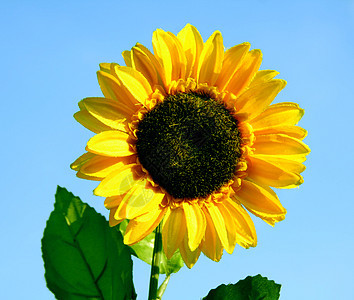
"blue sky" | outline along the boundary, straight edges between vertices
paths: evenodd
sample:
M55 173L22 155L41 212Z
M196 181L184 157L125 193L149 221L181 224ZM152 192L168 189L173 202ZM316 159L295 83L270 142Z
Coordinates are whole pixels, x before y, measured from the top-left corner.
M354 261L353 219L354 203L352 194L354 161L353 123L354 1L260 1L137 1L9 1L2 3L0 12L1 106L2 145L0 149L4 167L1 173L3 214L0 220L2 240L0 251L0 299L55 299L45 284L40 242L47 218L53 208L56 185L64 186L107 217L102 199L91 194L97 183L77 179L68 166L83 152L85 144L92 134L77 123L72 116L78 109L77 102L84 97L101 95L95 73L100 62L112 62L123 63L121 52L140 42L151 49L151 34L157 27L176 33L188 23L195 24L205 41L214 30L221 30L226 48L247 41L264 52L261 69L275 69L281 73L277 76L288 81L288 86L277 96L277 101L295 101L307 111L300 124L310 132L305 141L313 150L306 163L305 182L299 189L278 191L278 195L288 211L286 219L274 228L255 218L259 246L248 250L237 246L233 255L225 254L220 263L215 263L204 257L189 271L186 267L172 277L164 299L199 299L221 283L234 283L248 275L261 274L282 284L281 300L314 299L353 299ZM146 299L150 267L134 259L134 280L139 299Z

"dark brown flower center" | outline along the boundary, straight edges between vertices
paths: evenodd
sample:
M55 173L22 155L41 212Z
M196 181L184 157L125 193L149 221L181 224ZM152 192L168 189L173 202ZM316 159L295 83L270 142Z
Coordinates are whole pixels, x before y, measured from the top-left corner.
M241 138L237 120L233 117L225 106L208 95L193 93L181 93L166 97L163 102L157 105L145 115L138 125L137 138L137 151L141 163L149 172L154 181L162 187L175 198L186 198L190 199L206 197L232 179L241 154L240 148Z

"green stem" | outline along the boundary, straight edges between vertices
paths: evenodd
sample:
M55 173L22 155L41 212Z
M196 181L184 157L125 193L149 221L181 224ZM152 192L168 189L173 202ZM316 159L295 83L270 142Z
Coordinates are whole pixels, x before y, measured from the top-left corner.
M151 300L156 300L157 298L158 282L159 278L160 262L161 260L162 246L161 225L159 224L155 230L155 238L153 254L152 259L151 269L150 282L149 291L149 295L148 299Z

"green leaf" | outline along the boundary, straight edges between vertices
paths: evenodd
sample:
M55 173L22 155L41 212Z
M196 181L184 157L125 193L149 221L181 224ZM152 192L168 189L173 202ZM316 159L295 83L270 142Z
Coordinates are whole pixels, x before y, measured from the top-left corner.
M139 242L131 246L130 247L132 254L147 263L151 265L152 261L153 247L154 249L155 232L151 232L146 238ZM167 259L165 254L162 250L162 254L160 268L160 274L164 274L169 275L177 272L184 266L183 260L178 249L171 258L172 259ZM121 222L117 228L120 232L124 235L128 222L126 219L125 221Z
M45 276L48 288L54 293L57 299L73 300L86 299L110 299L114 300L127 299L136 299L132 278L132 263L129 248L123 244L122 236L115 228L110 228L105 218L64 188L58 186L56 194L54 208L47 222L42 241L42 250L45 269Z
M256 276L249 276L243 280L241 280L235 284L231 284L227 285L223 284L215 289L210 290L209 294L202 300L278 300L280 296L280 292L281 284L276 284L273 280L269 280L265 277L260 276L262 275L258 275Z

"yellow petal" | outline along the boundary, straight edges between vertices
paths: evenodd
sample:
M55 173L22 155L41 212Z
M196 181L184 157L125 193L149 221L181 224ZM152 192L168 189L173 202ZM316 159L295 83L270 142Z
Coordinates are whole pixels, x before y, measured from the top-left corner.
M203 49L200 55L200 60L199 58L198 66L197 79L198 83L207 83L211 86L214 85L220 73L222 66L224 55L223 39L221 34L219 31L215 31L209 38L204 45Z
M255 150L254 154L285 155L306 155L310 153L309 147L301 141L295 138L290 137L286 135L280 134L269 134L267 135L258 135L255 142L253 146Z
M230 247L225 224L225 221L219 209L216 205L209 205L208 204L207 209L210 215L214 225L217 233L224 248L230 250Z
M138 100L140 103L144 104L146 100L152 92L151 86L145 77L141 73L136 70L132 68L121 66L115 66L114 70L117 77L120 81L134 98Z
M185 77L186 59L183 51L182 46L176 37L173 37L173 35L158 28L153 34L152 42L155 56L164 70L165 76L165 85L168 86L173 80L184 79Z
M126 50L122 52L122 55L127 67L134 67L132 66L131 51L127 50Z
M270 106L254 119L250 121L250 123L255 131L257 129L267 128L272 126L287 125L296 125L304 114L304 110L299 107L296 103L286 102L274 104Z
M236 109L238 113L243 113L248 114L248 118L250 119L254 118L266 109L274 99L277 95L286 85L286 81L278 79L273 79L273 80L257 85L252 88L248 89L239 96L236 101Z
M118 220L114 219L115 212L117 208L113 208L110 210L109 219L109 224L112 228L113 227L117 225L124 220Z
M237 236L236 234L236 239L238 244L245 248L255 247L257 243L257 237L255 227L253 222L250 216L245 210L239 203L232 200L227 200L223 202L223 203L233 217L235 224L236 230Z
M153 66L157 75L157 83L162 86L165 81L165 75L164 71L162 67L155 56L150 52L150 50L141 44L137 43L134 48L139 49L140 53L143 53Z
M175 252L180 246L186 233L186 221L184 211L182 208L178 207L174 209L169 208L166 214L164 219L164 223L162 231L163 240L163 247L165 252L168 259L170 259Z
M133 68L140 72L149 83L152 88L157 84L159 84L159 80L157 71L156 70L154 65L151 60L144 51L143 51L138 47L133 47L131 52L132 54L132 64Z
M84 107L91 113L94 115L109 115L113 113L112 118L124 119L122 118L129 119L136 111L136 109L132 109L128 106L123 103L119 103L110 99L106 98L94 97L85 98L79 102L79 106Z
M192 251L189 249L188 244L188 239L187 232L184 237L183 241L180 246L180 253L185 263L188 268L192 268L198 259L200 255L201 250L198 247L196 250Z
M121 167L116 171L109 174L97 187L94 191L94 194L98 196L108 197L113 196L118 196L124 194L130 190L137 182L139 178L133 173L132 168L135 164L127 165Z
M87 111L98 120L104 124L114 129L124 130L125 126L125 122L130 119L132 115L135 111L130 108L122 103L108 99L104 98L86 98L80 101Z
M256 73L249 86L249 88L251 88L256 85L267 82L271 80L277 75L279 74L279 72L272 70L261 70Z
M229 211L223 203L221 203L216 205L222 216L225 223L225 227L227 232L228 245L227 249L225 246L226 253L227 251L230 255L233 252L236 245L237 237L237 232L235 222L233 217Z
M268 162L281 168L289 172L292 172L299 173L303 172L306 168L301 162L287 159L282 157L277 156L265 155L256 155L252 154L252 157L258 158Z
M244 58L241 66L234 75L230 81L226 89L231 92L235 95L238 96L249 84L258 70L261 64L262 60L262 54L260 50L254 49L247 53Z
M156 228L163 218L167 209L161 209L163 210L158 209L136 218L129 221L124 237L124 243L127 245L132 245L142 240Z
M109 74L113 75L112 72L113 69L115 65L119 65L115 63L100 63L99 66L100 66L100 70Z
M136 156L124 157L115 158L102 156L97 155L81 166L80 171L85 175L105 178L110 173L119 169L126 164L130 164L136 161Z
M276 134L283 134L302 140L307 136L307 131L301 127L297 126L287 125L278 125L280 126L275 126L263 128L255 130L254 129L254 133L257 137L257 135Z
M102 71L98 71L97 74L98 81L101 88L103 94L106 98L114 100L124 104L130 108L131 110L136 111L137 109L136 104L140 103L129 91L124 85L116 76L116 74L112 75ZM114 68L114 71L117 66L117 64Z
M99 66L100 66L100 70L105 72L110 73L110 63L100 63Z
M221 242L217 233L212 219L207 209L204 206L203 210L206 220L206 229L204 238L200 248L207 257L214 261L218 261L222 258L223 248Z
M278 165L273 164L270 162L257 157L250 156L247 171L248 177L254 181L262 185L268 185L273 187L292 188L297 186L303 183L303 177L297 173L289 172Z
M160 203L165 196L165 194L160 192L156 192L149 188L146 188L146 180L141 180L134 185L127 193L124 197L123 200L118 209L115 216L116 219L124 218L129 219L133 219L150 211L158 209Z
M70 165L71 169L75 170L76 171L80 170L81 166L83 165L90 160L96 156L96 155L92 153L86 152L86 153L82 155L78 158Z
M257 156L255 157L262 156L263 158L264 159L272 161L279 159L283 159L285 161L290 161L299 164L301 164L306 161L307 157L305 157L309 154L295 154L291 155L273 154L275 155L269 154L262 154L256 153L258 154L253 153L252 156ZM295 172L294 170L293 172Z
M95 133L100 133L104 131L111 130L112 130L112 128L104 124L91 115L87 110L81 110L77 112L74 115L75 120L85 127L86 128Z
M100 181L104 179L100 177L90 176L87 175L82 173L83 172L78 171L76 174L77 177L83 179L89 180Z
M105 131L98 134L93 137L88 141L86 149L87 151L105 156L116 157L129 156L135 153L130 147L128 142L129 134L119 131L115 131L111 130L112 131Z
M175 79L177 80L181 78L181 79L185 79L186 77L186 68L187 62L185 54L182 46L179 40L173 33L169 32L167 32L172 39L174 44L175 49L176 48L178 56L178 60L176 61L179 65L179 76Z
M230 81L240 66L245 56L248 52L250 48L250 43L242 43L231 48L226 51L224 57L222 68L219 76L217 81L215 85L219 88L220 91L223 91Z
M119 206L122 201L124 197L124 195L119 195L121 196L116 196L108 197L105 199L104 204L105 208L109 209L116 208Z
M187 202L183 202L183 208L185 215L187 228L188 238L188 245L190 250L193 251L198 247L204 235L205 231L206 223L204 215L201 209L198 204L191 203Z
M286 210L281 204L278 198L275 193L271 189L264 186L257 185L257 184L247 180L242 180L241 190L240 188L233 197L237 200L241 202L248 210L257 216L261 218L270 225L274 226L275 222L281 221L285 218Z
M186 78L190 77L196 79L197 72L197 68L200 54L203 48L203 41L201 36L197 29L193 25L188 24L178 33L177 37L181 44L185 54L186 60Z

